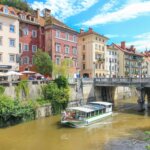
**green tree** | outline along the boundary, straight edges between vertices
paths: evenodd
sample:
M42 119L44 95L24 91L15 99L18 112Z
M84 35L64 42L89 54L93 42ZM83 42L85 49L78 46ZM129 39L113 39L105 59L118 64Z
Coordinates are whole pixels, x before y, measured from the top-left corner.
M57 76L61 76L60 75L65 77L69 77L67 76L71 75L71 71L73 63L71 59L68 58L64 59L61 63L61 65L58 65L54 63L53 66L53 73L55 77Z
M0 4L6 5L9 6L14 7L20 10L23 10L27 12L31 12L32 14L33 10L27 2L26 0L0 0Z
M67 78L63 76L59 76L59 77L55 79L55 83L57 84L58 88L68 88L68 82Z
M44 86L43 89L43 91L44 99L48 100L51 104L52 108L52 113L55 114L59 114L61 111L62 110L66 108L69 100L69 88L59 88L57 84L53 82L54 83L49 83L49 84Z
M48 53L44 52L41 51L43 50L38 49L38 50L35 54L33 58L33 62L35 66L37 71L42 74L47 75L51 75L52 71L52 62L50 56L49 57Z

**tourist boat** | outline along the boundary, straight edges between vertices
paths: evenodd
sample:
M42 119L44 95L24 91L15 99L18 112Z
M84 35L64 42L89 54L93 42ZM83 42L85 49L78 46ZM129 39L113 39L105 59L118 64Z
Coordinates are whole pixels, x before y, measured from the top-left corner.
M70 107L65 110L67 111L62 112L61 123L63 125L64 125L77 128L80 127L84 127L102 119L103 118L112 115L112 103L97 101L95 102L89 102L88 104L78 107Z

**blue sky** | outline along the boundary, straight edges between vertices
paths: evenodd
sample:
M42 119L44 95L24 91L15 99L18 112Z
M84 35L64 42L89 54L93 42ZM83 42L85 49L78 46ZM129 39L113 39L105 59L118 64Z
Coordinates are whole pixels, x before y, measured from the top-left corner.
M77 31L81 28L86 31L90 26L97 32L108 37L109 39L109 43L113 42L118 44L122 41L126 41L128 46L133 45L140 51L144 51L146 48L150 50L150 0L34 0L28 0L28 1L34 9L39 8L42 10L43 8L47 8L51 9L51 14L71 27Z

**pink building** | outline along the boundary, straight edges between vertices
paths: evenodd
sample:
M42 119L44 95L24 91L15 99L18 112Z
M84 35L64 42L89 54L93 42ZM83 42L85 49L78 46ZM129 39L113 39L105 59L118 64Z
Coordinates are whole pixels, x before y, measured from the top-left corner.
M73 64L72 69L70 73L70 74L74 75L73 74L77 73L77 66L78 62L77 57L77 49L78 33L61 22L50 15L50 10L47 10L46 8L45 13L46 22L45 27L45 51L47 51L50 55L53 61L54 62L58 65L60 65L62 61L66 58L68 58L72 60Z

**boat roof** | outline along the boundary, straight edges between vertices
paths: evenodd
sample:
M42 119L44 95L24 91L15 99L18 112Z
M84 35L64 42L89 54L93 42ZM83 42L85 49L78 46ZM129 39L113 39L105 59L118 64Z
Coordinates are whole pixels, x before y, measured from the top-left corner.
M105 107L101 105L97 106L91 105L93 104L90 104L86 105L78 107L70 107L66 109L69 110L75 110L84 112L88 113L94 111L104 109Z
M97 102L90 102L90 104L96 104L108 106L108 105L112 105L112 103L99 101L95 101Z

